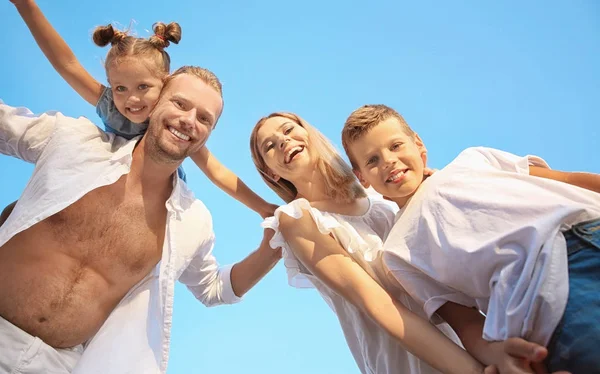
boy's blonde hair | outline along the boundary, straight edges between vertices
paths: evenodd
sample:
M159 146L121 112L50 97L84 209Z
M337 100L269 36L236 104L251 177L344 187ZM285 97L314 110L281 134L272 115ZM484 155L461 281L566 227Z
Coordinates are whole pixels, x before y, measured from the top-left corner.
M152 66L149 67L151 71L156 72L156 76L161 79L170 73L170 57L164 49L168 47L171 42L178 44L181 39L181 29L178 23L173 22L168 24L158 22L153 25L154 34L147 39L135 37L128 35L127 31L121 31L117 30L111 25L97 27L93 34L93 40L96 45L103 47L110 43L111 47L107 54L105 61L105 69L108 70L114 64L118 64L124 59L130 57L138 58L142 57L152 62Z
M324 179L326 187L325 194L338 203L348 203L367 195L350 168L344 161L331 143L315 128L306 121L296 114L284 112L275 112L259 120L252 131L250 139L250 146L252 158L256 168L267 185L287 203L297 198L298 191L290 181L280 178L276 182L272 177L259 148L258 139L258 131L267 120L274 117L284 117L303 127L308 133L310 145L318 155L317 168Z
M374 105L365 105L352 112L345 122L342 132L342 144L347 155L354 169L358 169L353 156L350 150L350 145L360 139L374 127L386 120L390 118L395 118L400 124L402 130L409 136L414 137L414 132L399 113L393 109L385 105L379 104Z

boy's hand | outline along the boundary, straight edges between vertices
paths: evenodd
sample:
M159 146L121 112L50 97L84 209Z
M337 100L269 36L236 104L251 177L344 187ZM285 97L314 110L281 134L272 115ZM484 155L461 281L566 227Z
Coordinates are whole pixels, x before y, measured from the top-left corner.
M530 373L539 374L548 374L544 364L544 361L548 353L546 348L537 344L529 342L520 338L510 338L505 341L490 343L490 347L495 353L496 358L494 366L490 366L485 369L484 374L526 374ZM565 371L551 373L554 374L570 374Z
M423 173L425 177L426 177L433 175L436 171L437 173L438 169L434 169L427 167L426 166L423 170Z
M260 216L264 219L274 216L274 214L275 210L280 206L273 204L267 204L267 205L264 209L260 214Z

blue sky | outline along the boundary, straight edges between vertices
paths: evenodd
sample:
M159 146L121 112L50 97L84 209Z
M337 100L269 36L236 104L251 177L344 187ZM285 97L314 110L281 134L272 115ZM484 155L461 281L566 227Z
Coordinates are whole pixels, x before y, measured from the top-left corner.
M272 202L280 202L260 179L250 160L248 142L252 127L260 117L276 110L294 111L316 126L341 149L340 131L347 114L364 103L384 103L397 109L420 135L427 146L431 166L440 168L468 146L484 145L520 154L537 154L558 170L600 172L600 3L593 1L427 1L415 2L397 1L300 1L116 1L39 0L39 5L92 75L105 83L102 61L106 51L93 45L90 33L96 25L114 22L127 26L133 20L138 36L146 36L154 21L178 21L184 30L181 42L168 48L174 68L187 64L206 66L217 74L224 84L225 111L208 144L212 152L257 192ZM183 287L177 286L169 374L195 373L358 373L335 317L315 291L289 288L281 263L237 305L206 309ZM0 98L10 105L29 107L34 113L55 109L72 116L85 116L100 124L94 110L63 81L44 58L11 3L5 0L0 5L4 32L0 33ZM215 254L222 264L239 261L261 241L260 217L215 188L190 160L184 162L190 186L212 211L217 239ZM32 166L1 155L0 207L17 199L31 174Z

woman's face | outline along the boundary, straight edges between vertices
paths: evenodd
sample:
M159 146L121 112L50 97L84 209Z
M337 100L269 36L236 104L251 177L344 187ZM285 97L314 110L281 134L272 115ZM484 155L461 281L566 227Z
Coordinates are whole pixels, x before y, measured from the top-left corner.
M313 170L316 160L311 154L309 146L309 136L307 131L297 123L289 118L277 116L267 119L262 125L257 132L257 147L269 170L265 171L276 181L281 177L293 183L298 178Z

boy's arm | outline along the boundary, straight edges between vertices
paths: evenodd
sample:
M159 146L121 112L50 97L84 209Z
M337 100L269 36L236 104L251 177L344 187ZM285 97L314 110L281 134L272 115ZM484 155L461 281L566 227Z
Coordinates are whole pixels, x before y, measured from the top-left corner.
M523 373L544 373L539 369L547 354L547 350L542 346L517 338L511 338L505 341L490 342L482 338L485 318L478 310L451 302L448 302L438 309L437 314L441 317L450 325L460 338L466 350L482 363L493 366L495 370L488 368L485 373L495 373L499 374L510 373L518 374Z
M566 183L590 190L595 192L600 193L600 175L591 173L579 172L568 172L553 170L536 166L529 166L529 173L532 175L544 178L551 179Z
M405 348L437 369L445 373L481 373L483 369L480 364L459 347L443 335L432 325L414 314L393 298L359 266L331 236L320 233L310 214L304 213L300 220L281 214L279 227L290 248L301 262L318 278L332 289L364 312L392 336L399 340Z
M31 32L41 50L55 69L68 84L82 97L92 105L96 105L104 89L103 85L93 78L82 66L66 43L48 21L34 1L35 0L10 0L15 6Z
M251 209L256 212L264 218L272 216L277 206L273 204L268 203L254 192L240 179L230 170L218 161L206 147L201 147L203 148L193 155L191 157L196 164L215 185L225 192Z

